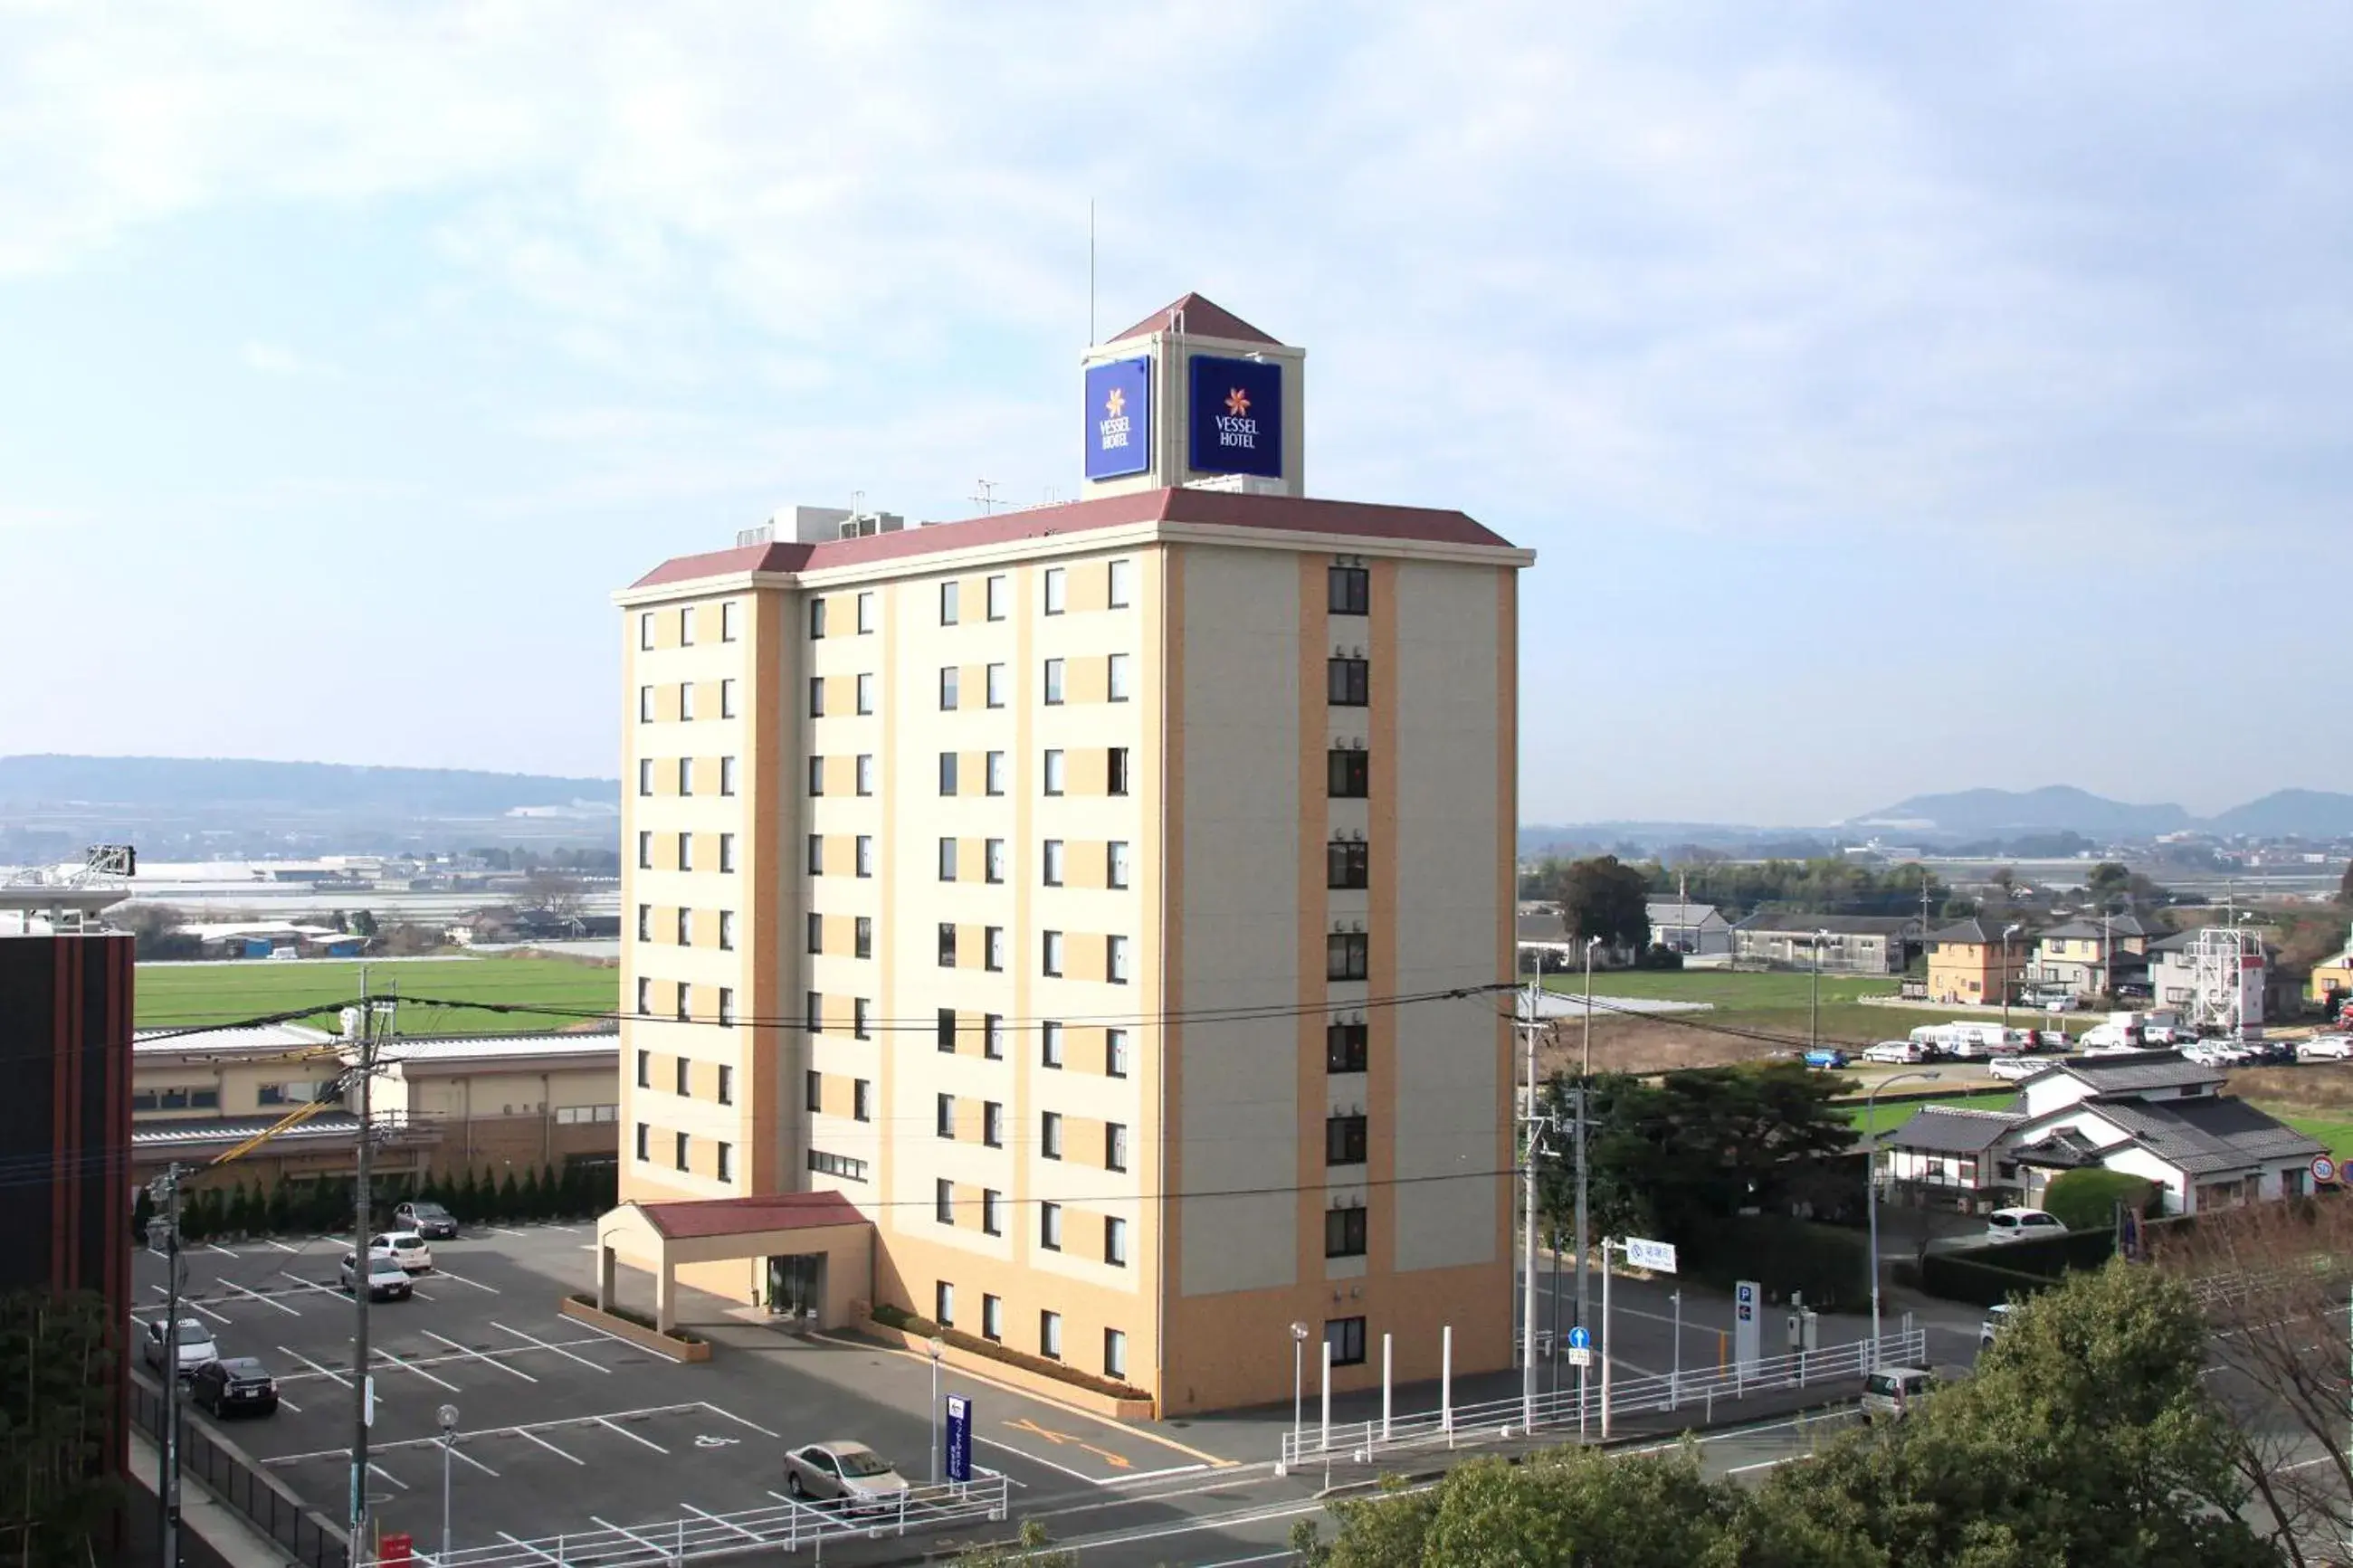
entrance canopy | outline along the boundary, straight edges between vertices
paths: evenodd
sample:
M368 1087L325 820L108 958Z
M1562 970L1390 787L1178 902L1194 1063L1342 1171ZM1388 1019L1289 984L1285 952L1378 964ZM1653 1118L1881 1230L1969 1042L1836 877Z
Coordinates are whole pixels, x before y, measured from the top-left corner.
M676 1285L680 1268L698 1266L690 1283L747 1302L762 1299L770 1258L821 1258L822 1301L816 1315L822 1328L851 1326L853 1300L872 1297L872 1227L853 1205L837 1192L804 1192L738 1198L624 1204L599 1218L597 1229L597 1301L600 1310L612 1307L617 1262L624 1258L647 1269L656 1279L655 1320L663 1331L674 1328Z

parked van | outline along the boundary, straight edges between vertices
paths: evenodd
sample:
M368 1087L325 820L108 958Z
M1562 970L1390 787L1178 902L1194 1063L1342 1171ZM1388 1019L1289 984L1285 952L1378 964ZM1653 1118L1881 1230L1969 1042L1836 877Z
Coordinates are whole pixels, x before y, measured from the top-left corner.
M2079 1042L2081 1049L2087 1055L2125 1054L2140 1050L2143 1045L2141 1030L2137 1025L2123 1025L2111 1022L2096 1026L2084 1034Z
M1912 1403L1932 1392L1937 1381L1927 1369L1898 1365L1875 1371L1867 1375L1860 1405L1866 1419L1904 1419Z

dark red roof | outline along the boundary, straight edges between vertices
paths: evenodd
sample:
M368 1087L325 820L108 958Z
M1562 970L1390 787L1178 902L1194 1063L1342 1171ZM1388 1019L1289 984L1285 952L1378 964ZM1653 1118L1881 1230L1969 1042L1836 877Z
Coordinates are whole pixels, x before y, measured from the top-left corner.
M640 588L745 572L800 572L854 565L1145 522L1184 523L1504 548L1510 543L1461 511L1186 488L1145 490L848 539L811 543L778 542L671 559L632 584Z
M638 1205L642 1213L659 1233L670 1240L752 1234L760 1232L865 1223L864 1218L847 1199L836 1192L805 1192L727 1199L689 1200Z
M1282 347L1280 341L1243 321L1202 296L1190 292L1107 341L1116 342L1165 331L1181 331L1187 334L1261 342Z

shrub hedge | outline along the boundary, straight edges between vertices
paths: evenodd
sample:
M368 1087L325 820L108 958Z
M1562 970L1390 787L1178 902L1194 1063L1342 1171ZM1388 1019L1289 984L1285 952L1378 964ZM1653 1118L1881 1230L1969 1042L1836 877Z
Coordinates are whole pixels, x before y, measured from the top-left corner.
M400 1202L417 1199L438 1202L466 1224L583 1218L606 1211L617 1203L617 1167L575 1164L530 1168L519 1181L512 1169L496 1180L472 1172L457 1178L432 1176L419 1184L404 1173L372 1182L373 1227L388 1223L391 1209ZM195 1242L241 1236L347 1236L353 1218L354 1187L350 1177L316 1176L307 1181L281 1181L265 1188L258 1183L216 1181L188 1187L182 1195L182 1239ZM142 1240L154 1207L142 1188L132 1216L135 1239Z
M1727 1288L1737 1280L1756 1280L1769 1298L1785 1300L1793 1292L1801 1292L1807 1304L1824 1310L1868 1300L1868 1247L1862 1233L1778 1215L1754 1215L1720 1221L1680 1245L1678 1261L1681 1271L1707 1284Z

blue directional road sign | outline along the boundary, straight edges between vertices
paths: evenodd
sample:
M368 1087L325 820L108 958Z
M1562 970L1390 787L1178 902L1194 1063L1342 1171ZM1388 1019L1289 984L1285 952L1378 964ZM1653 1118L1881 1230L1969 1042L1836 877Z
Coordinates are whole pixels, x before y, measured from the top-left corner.
M972 1423L971 1402L967 1396L950 1394L945 1399L945 1471L947 1479L954 1483L966 1483L971 1479Z
M1570 1329L1567 1343L1572 1351L1588 1351L1591 1347L1591 1337L1588 1330L1581 1325Z

